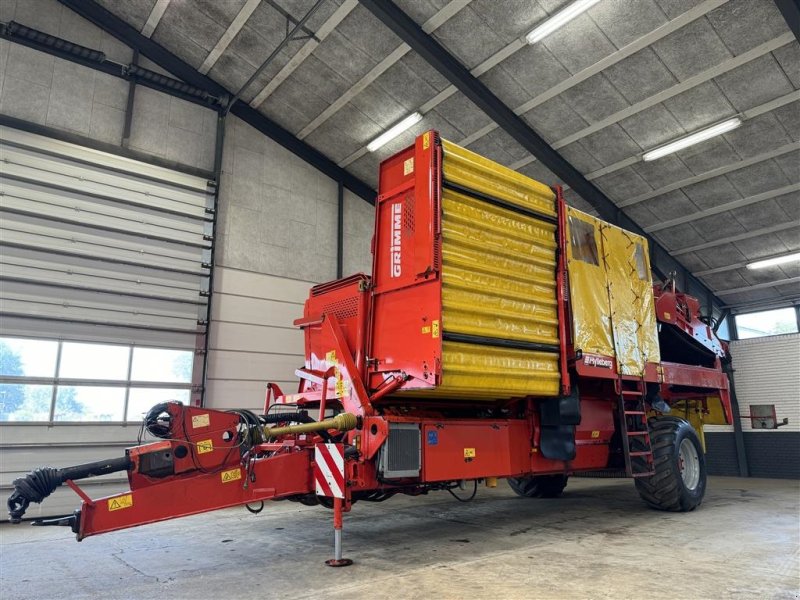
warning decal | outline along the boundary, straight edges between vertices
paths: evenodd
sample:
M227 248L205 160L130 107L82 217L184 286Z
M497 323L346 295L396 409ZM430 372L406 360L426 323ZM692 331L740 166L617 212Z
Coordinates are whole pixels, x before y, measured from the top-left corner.
M242 479L241 468L231 469L232 470L223 471L221 474L221 479L222 483L226 483Z
M208 413L204 414L196 415L192 416L192 428L208 427L210 424L210 418Z
M114 511L129 508L133 506L133 499L132 494L128 494L114 498L108 499L108 511Z
M317 495L338 498L344 498L345 483L344 472L344 444L322 444L315 445L315 457L314 472Z
M213 451L213 443L211 439L199 441L196 444L197 453L202 454L207 453Z

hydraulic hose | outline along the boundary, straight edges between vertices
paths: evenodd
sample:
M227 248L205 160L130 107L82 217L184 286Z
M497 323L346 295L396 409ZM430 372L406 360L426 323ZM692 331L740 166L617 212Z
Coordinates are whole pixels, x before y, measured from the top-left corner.
M14 490L8 500L7 505L11 523L19 523L31 502L40 503L67 480L77 480L127 470L131 468L132 463L128 455L120 458L101 461L60 469L47 467L36 469L24 477L13 481Z

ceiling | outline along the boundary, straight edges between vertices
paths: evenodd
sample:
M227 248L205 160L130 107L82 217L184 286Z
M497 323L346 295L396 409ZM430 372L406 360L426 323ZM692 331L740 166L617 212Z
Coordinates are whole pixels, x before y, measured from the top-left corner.
M800 46L772 0L604 0L538 43L529 46L520 40L536 25L568 4L570 0L396 0L397 5L486 85L499 98L729 306L741 309L800 302L800 262L748 271L746 262L800 250ZM301 39L290 42L240 96L253 107L370 185L376 186L379 162L409 144L423 130L435 128L445 137L548 184L560 183L556 177L356 0L324 0L305 24ZM98 0L105 8L229 90L238 91L315 2L299 0ZM737 114L745 120L740 128L652 162L641 161L642 152ZM367 152L365 144L415 110L425 114L420 123L374 153ZM589 204L568 189L569 203L592 212Z

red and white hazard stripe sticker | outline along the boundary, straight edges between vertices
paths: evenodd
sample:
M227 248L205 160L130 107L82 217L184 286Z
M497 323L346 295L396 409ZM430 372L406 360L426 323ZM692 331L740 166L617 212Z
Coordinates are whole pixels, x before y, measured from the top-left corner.
M343 444L320 444L315 445L315 465L314 472L316 484L316 494L321 496L339 498L344 498L345 481L344 476L344 449Z

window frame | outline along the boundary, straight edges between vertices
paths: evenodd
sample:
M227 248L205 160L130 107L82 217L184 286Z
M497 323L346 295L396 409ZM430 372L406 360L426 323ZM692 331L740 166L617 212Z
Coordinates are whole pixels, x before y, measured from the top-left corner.
M800 307L796 306L779 306L774 308L769 308L758 310L752 310L745 312L738 312L730 316L733 322L735 334L735 340L757 339L785 335L790 335L800 333ZM742 337L741 332L742 326L739 322L739 318L760 314L788 310L794 311L795 321L795 331L775 333L767 333L756 335L749 335Z
M56 357L54 375L50 377L18 375L0 375L0 384L15 385L41 385L52 386L48 420L22 421L0 420L0 425L37 425L46 424L50 426L82 424L80 425L140 425L141 419L129 419L129 398L132 389L149 389L189 391L189 403L191 403L191 393L194 389L194 366L188 382L170 382L151 380L144 381L132 379L134 348L141 348L187 352L194 354L192 350L142 344L128 344L103 341L93 341L70 339L59 339L12 335L4 335L0 337L0 342L8 340L28 340L52 342L57 343ZM56 403L59 389L70 387L95 387L124 388L123 421L80 420L55 420ZM70 343L91 344L101 346L116 346L128 348L128 353L125 379L61 378L60 373L63 345Z

